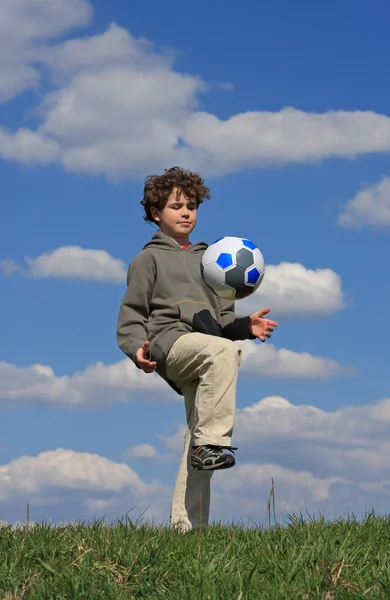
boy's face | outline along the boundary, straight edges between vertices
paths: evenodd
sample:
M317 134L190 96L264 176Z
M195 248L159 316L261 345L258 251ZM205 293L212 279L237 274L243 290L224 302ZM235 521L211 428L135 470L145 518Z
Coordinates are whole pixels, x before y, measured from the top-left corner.
M170 194L164 208L160 211L151 207L151 213L153 217L158 223L160 228L165 234L179 242L187 242L190 234L195 227L197 219L197 208L195 200L187 198L180 189L174 188Z

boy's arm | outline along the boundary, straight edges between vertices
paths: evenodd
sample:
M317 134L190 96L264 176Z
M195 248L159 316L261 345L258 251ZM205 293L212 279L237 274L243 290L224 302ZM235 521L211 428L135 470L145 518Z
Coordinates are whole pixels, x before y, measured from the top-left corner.
M220 307L220 311L222 324L222 336L234 341L236 340L255 339L257 338L250 333L250 317L246 316L242 317L235 314L235 305L234 301L228 300L218 297L218 302Z
M117 342L122 351L138 366L135 356L137 351L144 343L147 339L147 329L146 325L149 318L149 308L152 296L155 278L155 265L149 254L146 252L140 254L130 263L127 276L127 289L121 304L118 318L117 329Z

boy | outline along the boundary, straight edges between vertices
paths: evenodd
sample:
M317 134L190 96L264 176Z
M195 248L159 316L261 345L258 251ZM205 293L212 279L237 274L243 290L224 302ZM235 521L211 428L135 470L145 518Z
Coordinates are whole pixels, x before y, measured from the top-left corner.
M127 289L120 308L117 333L119 347L145 373L157 372L175 391L184 396L187 423L183 454L174 490L170 522L172 526L185 531L202 524L208 525L210 502L210 479L214 470L234 467L235 461L231 447L236 401L236 386L241 353L234 340L259 339L263 342L270 337L277 323L266 318L268 307L247 317L237 317L234 311L234 303L217 297L204 282L201 275L201 258L208 245L202 242L191 244L189 237L196 225L198 207L210 194L200 175L175 167L158 176L151 176L146 179L142 203L145 213L144 220L157 224L159 229L130 264L127 279Z

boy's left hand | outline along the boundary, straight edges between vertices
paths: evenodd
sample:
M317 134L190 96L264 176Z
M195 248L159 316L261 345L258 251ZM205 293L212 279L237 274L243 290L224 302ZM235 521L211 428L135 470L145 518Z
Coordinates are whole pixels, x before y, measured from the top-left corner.
M270 308L265 308L260 311L255 313L249 316L250 322L249 329L251 334L257 337L261 342L265 342L266 338L270 338L274 328L278 326L277 322L263 317L270 312Z

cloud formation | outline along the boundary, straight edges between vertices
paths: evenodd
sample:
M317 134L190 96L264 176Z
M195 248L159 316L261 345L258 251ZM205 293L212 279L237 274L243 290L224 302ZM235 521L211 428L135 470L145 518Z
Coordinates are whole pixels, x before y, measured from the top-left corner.
M125 284L127 270L122 260L114 258L106 250L85 249L73 246L67 246L65 247L60 247L51 252L45 253L34 259L30 258L26 258L28 269L28 274L33 277L40 278L45 278L50 277L72 279L87 281L98 281L110 283L118 283Z
M277 349L274 345L267 343L265 344L255 343L251 341L238 342L242 350L243 354L240 372L248 376L263 379L287 379L292 380L297 379L314 380L329 379L335 377L352 375L357 372L355 368L350 366L343 366L331 359L313 355L306 352L299 353L285 348Z
M70 376L57 376L50 366L37 364L26 367L20 367L16 365L0 361L0 405L14 406L21 403L39 403L72 408L110 405L119 402L128 402L146 393L150 394L154 392L153 397L158 401L169 401L176 398L177 394L170 389L161 378L154 374L146 374L135 366L130 359L126 359L110 365L106 365L100 362Z
M5 260L1 260L0 263L0 271L1 271L6 275L10 275L20 270L20 266L13 260L11 259L7 259Z
M294 405L285 398L278 396L267 397L252 405L237 410L235 422L234 441L239 447L240 461L253 463L260 460L260 464L276 464L288 468L296 468L313 473L319 477L340 477L344 479L361 477L364 482L374 481L378 477L390 478L390 469L386 460L386 453L390 445L388 438L388 428L390 421L390 400L386 397L374 403L360 406L346 405L334 411L326 411L311 405ZM174 452L180 452L184 430L181 425L174 435L160 437L165 446Z
M352 229L360 229L364 228L379 229L386 229L390 227L390 178L383 177L379 182L367 186L360 190L356 194L346 205L338 218L337 223L340 227Z
M374 403L361 406L344 406L332 412L323 410L311 405L294 405L285 398L275 396L264 398L253 405L237 410L233 442L238 448L234 477L225 477L223 473L216 474L213 480L213 514L215 518L232 519L249 518L258 522L266 518L266 502L270 492L272 478L274 479L277 517L282 513L297 512L302 508L309 508L313 514L322 511L326 517L344 515L350 510L363 517L365 511L378 507L381 513L388 512L390 508L390 468L386 459L390 446L388 439L388 428L390 421L390 399L384 398ZM184 432L183 426L179 426L175 434L168 436L161 435L160 439L171 452L180 454Z
M0 405L13 406L23 403L37 403L72 408L105 406L120 402L129 402L147 393L148 398L160 402L178 401L180 397L156 374L146 374L135 366L130 359L126 359L109 365L99 362L71 375L57 376L50 366L38 364L22 367L6 362L0 362ZM238 342L243 350L242 366L240 371L244 377L263 379L300 379L304 380L323 379L354 374L355 370L350 367L345 367L332 360L284 349L279 350L270 344L262 345L251 342Z
M342 309L348 304L340 276L330 268L310 269L299 263L282 262L278 265L267 265L265 278L259 289L247 299L237 301L236 308L238 314L249 314L261 306L271 306L273 315L277 318L298 319L308 319L328 316ZM106 250L96 249L84 249L78 246L63 246L54 250L46 252L35 258L26 257L27 268L23 271L26 275L37 278L59 278L101 282L126 285L127 264L122 260L111 256ZM0 262L0 268L8 275L22 268L9 259Z
M143 178L147 172L158 172L175 164L200 171L206 176L218 176L247 168L288 163L317 162L333 157L352 157L371 152L388 152L390 148L390 118L370 111L309 113L290 107L274 112L257 110L235 114L224 120L204 110L203 105L210 86L199 77L175 69L173 52L162 52L148 40L136 37L113 22L106 31L94 35L74 37L56 44L49 41L72 28L88 25L92 14L91 5L85 0L72 0L64 5L60 1L34 0L34 10L28 12L24 0L5 0L2 5L3 29L5 36L2 42L13 62L6 61L0 69L0 99L7 100L26 89L37 87L43 71L48 72L52 85L50 91L40 90L41 100L34 113L39 122L35 129L25 127L14 130L0 129L0 154L4 159L30 164L61 164L66 171L104 175L110 178Z
M233 441L238 447L235 471L215 473L212 482L212 519L248 523L264 523L267 519L267 503L273 479L275 487L276 518L281 521L289 513L303 511L304 516L322 513L327 517L346 516L351 510L358 516L364 516L365 511L375 508L384 514L390 510L390 469L387 458L389 449L388 428L390 421L390 399L385 398L363 406L343 406L334 411L326 411L311 405L294 405L285 398L272 395L237 411ZM159 436L169 455L158 450L148 441L127 451L132 467L94 454L63 449L50 450L35 456L22 456L0 467L0 507L6 519L20 520L23 504L29 497L36 516L57 521L107 516L111 519L120 517L133 506L137 506L137 517L146 509L146 517L167 524L172 487L160 484L157 477L149 484L136 473L144 460L164 455L172 461L171 474L173 482L182 450L184 430L181 424L174 435Z
M347 303L342 286L341 277L330 268L310 269L299 263L282 262L278 265L267 265L264 279L261 285L255 293L246 299L237 302L237 310L242 314L249 314L263 306L270 306L275 318L308 319L318 317L328 316L344 308Z
M2 0L0 7L0 102L6 102L26 90L38 88L41 77L41 72L35 62L36 54L48 41L77 27L87 25L92 17L92 6L87 0L68 0L64 3L60 0ZM20 146L20 136L16 145ZM0 134L0 146L3 141Z
M139 444L141 445L134 446L125 451L123 455L123 460L131 462L142 460L152 460L155 462L165 462L175 460L178 458L174 455L159 452L155 447L149 444Z
M18 514L18 510L29 500L32 510L32 518L38 520L42 518L48 520L77 520L85 518L91 519L93 515L106 516L113 519L120 517L140 503L143 509L138 510L137 517L153 501L153 516L167 521L167 503L170 487L157 483L149 484L144 482L136 472L126 464L116 462L95 454L59 448L40 453L36 456L22 456L5 465L0 466L0 504L3 514L7 514L7 520L22 520L26 513Z

